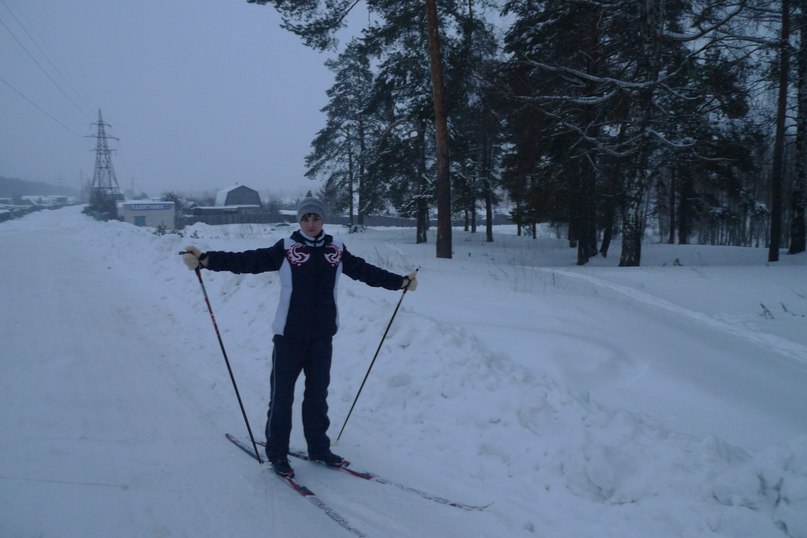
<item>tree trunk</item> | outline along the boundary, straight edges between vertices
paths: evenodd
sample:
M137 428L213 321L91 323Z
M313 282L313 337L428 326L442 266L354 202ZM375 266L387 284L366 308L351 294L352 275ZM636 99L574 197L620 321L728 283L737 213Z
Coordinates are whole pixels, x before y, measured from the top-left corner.
M580 189L578 195L578 250L577 265L584 265L597 253L596 234L596 204L595 200L596 182L596 170L587 157L583 157L582 168L579 183Z
M684 173L681 178L679 188L680 198L678 204L678 244L689 244L689 238L691 234L690 223L693 222L692 215L693 181L691 174Z
M351 228L355 225L354 216L354 183L355 179L354 174L354 160L352 148L352 143L348 143L348 184L349 198L348 202L349 222Z
M625 191L625 202L622 231L623 240L619 263L619 267L628 267L639 266L641 261L641 247L643 239L646 218L645 211L645 197L647 189L647 140L644 140L630 169ZM647 125L643 121L641 125Z
M418 196L416 203L416 244L427 243L427 233L429 226L429 208L427 192L428 188L426 170L426 161L425 126L420 125L417 132L419 149L419 153Z
M675 245L675 235L677 223L676 220L676 171L673 169L670 176L669 191L669 229L668 244Z
M430 67L436 138L437 184L437 227L436 254L437 258L452 258L452 240L451 189L449 161L449 146L445 92L443 77L439 31L439 25L436 0L426 0L426 15L429 47Z
M603 236L599 251L600 255L605 258L607 255L614 232L617 207L616 194L618 178L617 180L618 173L615 169L608 172L609 178L607 192L605 198L605 212L603 220Z
M365 135L363 121L359 121L358 128L359 150L360 154L359 165L359 189L358 187L359 197L357 210L358 214L358 226L365 226L365 218L367 210L368 198L367 193L368 189L366 173L365 160L367 155L366 148Z
M623 195L622 165L620 161L614 161L609 163L606 169L607 181L607 191L605 197L605 213L603 225L603 239L599 251L602 257L607 257L608 252L613 236L616 231L616 217L622 206ZM619 130L618 139L621 142L624 138L626 124L623 120Z
M790 9L789 0L782 0L781 9L781 25L779 49L779 80L776 127L773 155L771 189L771 214L770 239L768 261L774 262L779 260L779 251L781 243L782 227L782 189L784 170L783 162L784 151L785 121L787 100L789 64L789 40L790 32L789 13Z
M622 228L623 240L619 264L620 267L639 267L641 259L641 250L642 238L644 230L644 216L640 210L627 211L624 219Z
M650 137L649 132L653 110L654 83L658 80L658 75L660 68L660 42L663 32L663 0L644 0L641 4L637 23L643 39L643 44L637 74L640 81L649 85L641 90L636 97L635 109L633 115L637 121L637 127L640 138L633 161L628 172L625 191L625 215L623 221L623 243L619 266L639 266L641 259L641 248L646 218L646 198L648 186L648 164L650 148Z
M483 137L481 147L481 162L482 180L484 195L486 227L486 242L493 242L493 224L492 205L493 193L491 177L492 171L492 146L489 134L486 129L490 122L485 122L485 127L483 130ZM485 114L489 114L486 109Z
M807 46L807 0L801 0L798 24L800 44L798 56L798 97L796 127L796 158L792 197L791 232L790 247L787 254L797 254L805 251L805 206L807 202Z
M486 180L485 189L485 203L486 225L486 242L494 242L493 231L493 225L492 192L489 176Z
M595 152L591 148L581 156L579 191L579 235L577 265L584 265L597 254L596 192L598 175ZM586 46L588 53L587 72L594 77L599 77L601 56L600 16L591 19ZM601 130L596 119L596 111L591 107L587 107L584 112L583 121L586 126L586 137L590 140L596 140L600 135ZM592 80L586 83L586 95L594 95L597 91L597 86Z

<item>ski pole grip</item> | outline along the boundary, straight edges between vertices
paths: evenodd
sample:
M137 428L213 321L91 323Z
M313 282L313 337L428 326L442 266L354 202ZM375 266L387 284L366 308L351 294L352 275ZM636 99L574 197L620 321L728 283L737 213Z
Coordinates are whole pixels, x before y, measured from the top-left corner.
M408 286L411 281L411 280L407 278L407 286L403 288L403 295L405 295L408 291ZM419 271L420 267L416 267L414 272L417 274Z

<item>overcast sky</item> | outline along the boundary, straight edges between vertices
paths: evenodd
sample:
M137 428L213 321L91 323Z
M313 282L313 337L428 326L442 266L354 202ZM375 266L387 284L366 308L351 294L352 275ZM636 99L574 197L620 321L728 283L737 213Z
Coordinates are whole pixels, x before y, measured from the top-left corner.
M304 158L317 131L324 126L325 92L332 84L332 74L322 65L328 56L305 48L297 37L279 27L279 18L272 7L247 4L245 0L141 0L137 2L100 0L0 0L0 175L79 187L81 179L91 180L95 162L95 123L99 107L118 142L112 142L114 166L120 187L157 196L168 189L187 192L213 190L238 183L261 191L290 195L320 188L320 183L304 179Z

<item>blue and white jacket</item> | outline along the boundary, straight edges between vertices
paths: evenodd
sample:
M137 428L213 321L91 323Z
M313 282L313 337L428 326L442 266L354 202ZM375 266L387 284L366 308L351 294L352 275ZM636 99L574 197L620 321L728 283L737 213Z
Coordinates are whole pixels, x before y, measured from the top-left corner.
M342 242L334 240L332 236L322 233L315 239L309 239L297 230L289 238L280 240L271 247L239 252L207 251L207 270L254 274L270 271L278 271L281 283L281 294L274 322L272 328L275 334L291 337L329 337L334 335L338 328L338 311L336 303L336 292L341 273L372 286L393 290L401 289L404 277L379 268L350 253Z

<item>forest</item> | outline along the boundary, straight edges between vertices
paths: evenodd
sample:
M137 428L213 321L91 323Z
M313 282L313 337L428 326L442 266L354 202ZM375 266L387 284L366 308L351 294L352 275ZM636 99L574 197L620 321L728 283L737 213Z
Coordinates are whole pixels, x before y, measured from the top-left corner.
M492 241L493 209L506 197L520 232L533 234L538 223L553 223L568 231L569 246L577 249L577 265L607 254L613 240L620 240L619 266L639 266L643 239L652 231L655 238L675 245L692 243L763 247L773 263L784 249L790 255L805 251L805 189L807 177L807 0L514 0L499 2L481 0L306 0L246 0L276 8L286 29L298 35L308 47L331 53L326 63L334 78L324 110L326 120L306 156L307 176L322 181L322 193L335 210L344 211L361 226L365 216L392 206L400 215L417 219L416 241L425 242L434 209L437 215L436 257L451 258L451 219L461 219L472 232L484 223L487 241Z

